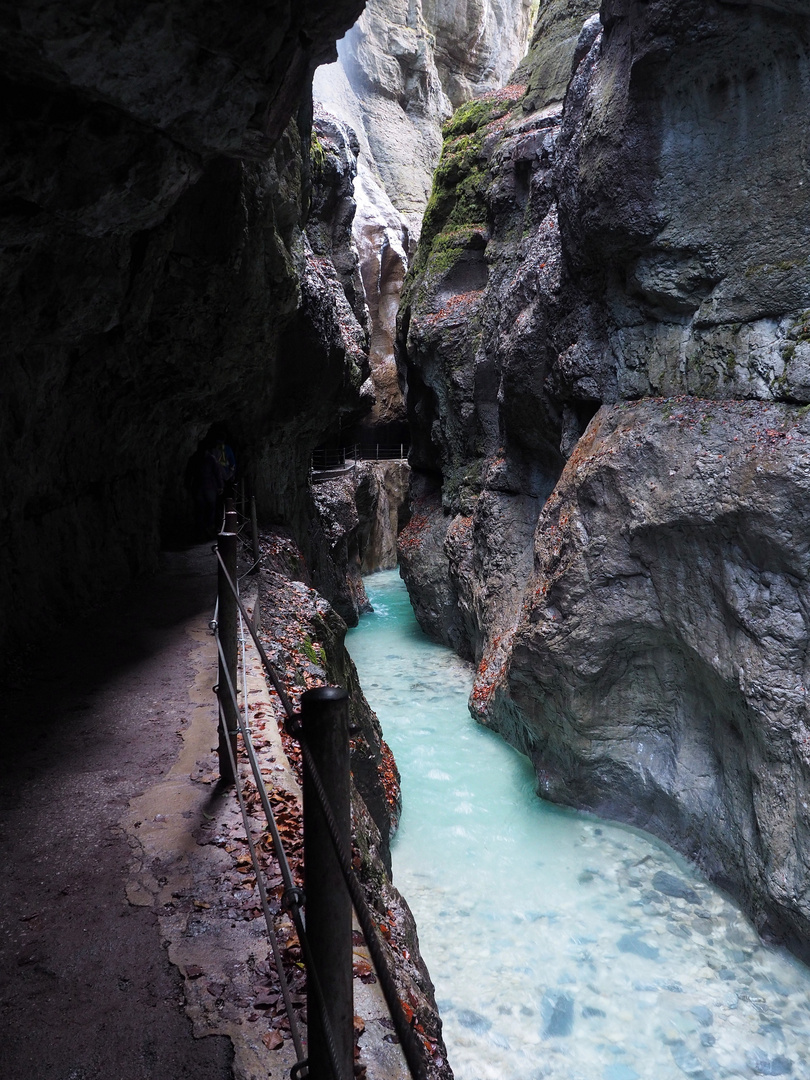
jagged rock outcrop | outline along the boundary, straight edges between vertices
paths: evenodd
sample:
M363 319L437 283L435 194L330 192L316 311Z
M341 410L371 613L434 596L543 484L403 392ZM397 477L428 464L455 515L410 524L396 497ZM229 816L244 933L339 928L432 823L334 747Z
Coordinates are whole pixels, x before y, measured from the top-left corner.
M354 234L359 251L371 326L370 356L377 402L368 422L379 425L403 418L404 410L394 355L397 310L401 288L419 233L441 147L441 125L455 106L503 83L524 52L528 32L529 4L524 0L458 3L454 0L432 0L416 3L371 1L359 20L339 45L339 62L319 69L315 82L316 97L358 134L360 149Z
M368 371L363 337L336 272L308 253L303 231L308 209L310 136L307 95L312 66L334 55L334 41L360 13L360 1L293 8L274 2L258 11L238 1L224 9L173 3L131 12L113 0L90 4L9 5L0 18L4 83L0 306L5 362L1 420L4 475L1 639L14 629L35 634L44 614L84 605L153 563L159 538L190 511L182 483L184 467L198 440L215 420L227 426L242 470L269 477L259 491L263 512L306 531L305 483L309 451L342 413L352 419L368 408L359 391Z
M574 2L544 6L530 52L510 87L458 112L451 121L399 320L418 493L423 491L419 532L404 530L403 567L423 626L479 662L472 711L531 753L547 796L645 825L702 863L711 875L741 897L760 925L807 952L810 941L803 881L806 784L804 662L810 625L803 589L807 543L803 453L810 309L810 270L804 240L810 224L801 89L810 58L810 14L804 5L610 1L597 14ZM569 84L561 92L561 57L568 55ZM631 409L612 402L652 397Z
M400 316L402 351L407 358L408 413L411 429L411 464L418 472L441 479L441 502L428 498L417 512L434 520L425 536L448 537L437 545L421 541L403 557L403 571L418 613L422 604L422 582L447 576L451 608L434 596L426 605L433 613L431 631L442 639L476 658L515 621L531 559L531 541L540 506L552 489L563 465L560 443L564 407L547 384L559 349L565 342L564 316L579 295L566 278L558 227L554 183L555 146L561 111L554 103L524 114L525 85L513 84L462 107L445 128L446 140L411 277L406 284Z
M581 439L537 524L534 568L505 666L479 673L474 700L475 710L533 758L543 796L648 828L692 856L714 880L743 901L765 934L788 937L806 955L810 941L807 832L810 821L810 716L807 709L810 542L810 422L806 408L758 402L709 401L683 397L604 406Z
M340 568L345 584L336 590L342 608L348 608L351 614L348 621L354 624L362 611L370 610L361 576L383 569L391 569L397 565L397 536L408 512L409 468L404 460L385 461L357 461L348 469L334 476L320 475L313 487L313 497L320 527L328 545L334 565Z

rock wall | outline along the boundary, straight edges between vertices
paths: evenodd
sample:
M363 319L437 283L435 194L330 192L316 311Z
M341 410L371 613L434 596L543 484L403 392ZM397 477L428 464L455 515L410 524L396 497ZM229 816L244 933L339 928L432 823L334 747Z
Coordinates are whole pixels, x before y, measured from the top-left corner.
M450 123L400 317L400 345L407 368L417 503L402 542L406 579L425 629L474 658L479 666L470 708L532 755L543 794L656 830L742 899L762 930L810 952L806 899L805 659L810 625L803 584L808 549L804 457L810 271L804 239L810 229L803 103L810 51L810 16L805 5L607 1L598 14L574 2L542 5L530 52L510 86L458 111Z
M377 401L369 422L380 425L403 417L404 409L394 354L397 311L402 284L416 244L441 147L441 127L455 106L504 83L524 52L528 34L529 4L526 0L487 1L429 0L416 3L371 0L360 19L339 45L339 62L319 69L315 81L315 97L359 135L360 154L356 190L358 204L354 232L359 252L371 326L370 355Z
M301 529L309 514L303 496L309 451L341 414L354 419L369 407L359 390L368 373L364 337L344 290L351 273L312 251L303 232L311 194L308 89L313 66L334 56L334 41L361 12L360 1L296 8L273 2L259 10L238 1L224 9L198 4L149 5L134 13L116 0L90 4L9 5L1 16L4 160L0 222L0 319L6 356L0 422L4 478L0 638L38 632L44 616L89 604L127 577L151 567L159 543L191 510L182 482L185 463L212 422L226 424L244 472L258 479L262 512Z
M358 461L349 469L333 477L321 476L313 486L313 495L318 522L327 543L334 565L341 568L345 584L337 592L341 607L350 611L349 624L355 624L361 612L370 610L361 576L380 570L394 568L397 564L397 536L408 514L409 468L405 460Z

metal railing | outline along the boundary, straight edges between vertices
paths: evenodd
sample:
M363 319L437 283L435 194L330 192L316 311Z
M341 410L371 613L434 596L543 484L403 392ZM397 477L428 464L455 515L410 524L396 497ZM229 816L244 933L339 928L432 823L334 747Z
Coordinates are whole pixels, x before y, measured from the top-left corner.
M214 550L218 566L217 619L211 624L216 636L220 673L216 690L219 701L219 754L221 782L236 787L251 859L298 1061L290 1072L294 1078L349 1080L353 1075L352 931L351 908L356 912L409 1071L414 1080L426 1080L425 1050L402 1008L379 931L366 902L351 862L350 766L348 696L344 688L323 686L303 693L300 713L296 713L274 666L270 662L239 595L236 568L237 535L235 510L225 514L225 527ZM247 707L240 713L236 688L237 620L239 616L254 642L266 674L285 710L287 731L300 742L304 772L304 864L318 869L307 876L307 896L295 885L250 736ZM240 733L276 852L284 883L283 906L290 914L298 934L307 974L308 1046L305 1055L293 1008L259 860L250 830L238 766L237 737Z
M409 449L409 444L403 443L393 446L386 446L379 444L368 446L355 445L334 449L322 449L313 451L311 465L312 471L317 472L350 470L359 461L390 460L406 459Z

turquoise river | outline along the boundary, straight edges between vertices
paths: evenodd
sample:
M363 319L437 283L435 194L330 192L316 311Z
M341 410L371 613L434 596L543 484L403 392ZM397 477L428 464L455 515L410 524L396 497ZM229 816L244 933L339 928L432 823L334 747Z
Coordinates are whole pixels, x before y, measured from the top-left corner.
M447 649L429 641L419 630L397 571L385 571L365 579L373 609L346 638L368 700L377 713L402 773L404 812L393 847L394 881L415 912L423 954L435 984L450 1062L458 1080L750 1080L764 1075L810 1079L810 972L782 951L763 946L744 915L668 848L638 832L555 807L537 798L530 762L471 719L466 706L473 670Z

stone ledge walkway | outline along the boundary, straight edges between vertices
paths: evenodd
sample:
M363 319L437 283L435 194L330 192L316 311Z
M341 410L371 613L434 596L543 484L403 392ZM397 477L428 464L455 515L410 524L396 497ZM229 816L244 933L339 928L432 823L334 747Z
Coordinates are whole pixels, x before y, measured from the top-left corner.
M273 1006L273 967L252 873L243 863L244 830L235 794L218 791L214 695L217 650L207 626L213 611L216 580L210 544L184 552L166 553L157 577L132 587L113 605L61 635L52 652L7 690L5 715L0 718L7 751L0 772L0 1028L0 1076L18 1080L282 1080L296 1060L285 1023ZM276 711L251 642L247 652L247 689L251 711L265 717L257 744L274 788L295 801L301 796L273 717ZM384 1039L387 1012L378 986L357 979L355 1010L369 1021L360 1056L371 1080L404 1076L399 1050ZM294 1003L304 1006L303 972L293 982ZM248 578L242 594L250 611L258 598ZM370 969L364 944L354 950L362 972Z
M210 546L165 555L159 575L136 584L106 609L51 637L51 647L4 689L1 726L4 750L0 770L0 994L0 1075L18 1080L231 1080L234 1051L226 1037L196 1039L186 1012L182 980L161 940L155 903L145 905L133 882L133 852L126 826L136 828L131 809L155 785L172 776L185 735L195 728L196 713L202 710L200 672L214 643L204 632L212 611L215 581ZM171 814L156 812L144 835L154 826L179 845L177 869L180 876L186 852ZM197 801L181 810L188 825L210 811L211 788L198 785ZM163 878L159 857L151 852L151 870ZM199 746L206 751L216 740L199 734Z

